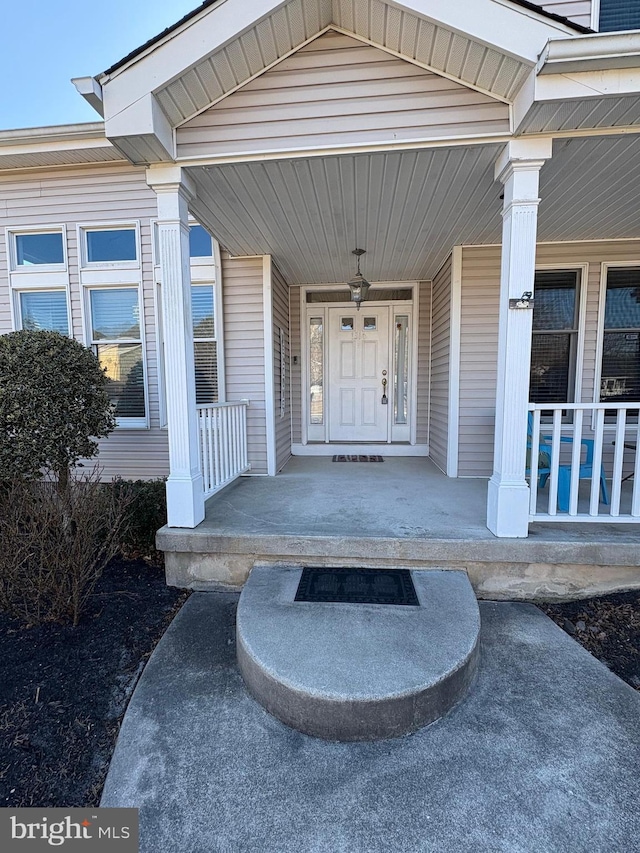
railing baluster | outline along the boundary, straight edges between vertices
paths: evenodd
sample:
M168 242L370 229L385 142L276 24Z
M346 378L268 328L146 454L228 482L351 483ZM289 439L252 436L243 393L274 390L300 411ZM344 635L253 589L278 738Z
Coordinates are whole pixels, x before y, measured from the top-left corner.
M551 471L549 489L549 504L548 511L551 516L556 516L558 507L558 491L560 445L562 409L553 408L553 424L551 458Z
M539 470L540 427L540 420L541 414L540 410L534 410L533 415L530 457L530 514L534 516L537 512Z
M579 409L574 411L574 423L573 442L571 460L570 495L569 516L577 516L579 491L579 478L580 470L582 445L581 445L583 422L583 410Z
M245 400L235 403L224 403L197 407L198 419L200 466L203 478L204 495L209 496L248 470L247 429L247 417L246 413L249 402Z
M589 515L592 516L598 516L599 512L600 494L600 474L602 463L602 455L604 426L605 408L599 405L596 409L596 420L594 442L594 449L592 470Z
M639 414L635 438L636 448L634 461L633 484L633 489L631 511L632 517L640 517L640 416Z
M626 410L620 408L617 413L616 423L615 444L611 498L610 515L616 517L620 515L620 508L622 477L626 428ZM595 465L594 467L594 476L595 474Z

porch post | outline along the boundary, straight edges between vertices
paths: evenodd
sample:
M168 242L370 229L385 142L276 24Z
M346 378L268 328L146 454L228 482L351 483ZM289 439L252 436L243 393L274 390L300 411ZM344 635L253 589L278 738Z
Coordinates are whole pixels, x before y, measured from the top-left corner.
M167 484L167 513L169 527L194 528L204 519L204 494L199 453L199 430L196 406L193 336L192 328L188 204L195 196L195 186L179 166L152 166L147 171L147 183L156 191L158 210L158 241L161 269L166 395L170 472Z
M551 154L551 140L515 141L508 144L496 164L496 177L504 186L502 256L500 292L498 359L494 451L494 471L488 485L487 526L498 537L528 537L530 491L525 478L526 456L526 430L529 393L532 325L532 310L524 308L509 308L509 299L520 299L523 293L534 289L539 180L540 169Z

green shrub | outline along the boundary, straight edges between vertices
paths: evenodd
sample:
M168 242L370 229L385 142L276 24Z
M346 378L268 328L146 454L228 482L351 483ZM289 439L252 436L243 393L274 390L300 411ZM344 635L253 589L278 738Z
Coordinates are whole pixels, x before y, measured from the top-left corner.
M71 475L63 493L53 481L29 481L19 478L4 482L0 491L0 608L29 624L38 624L49 621L78 623L87 601L107 564L118 552L131 494L126 488L114 489L108 484L100 483L98 469L82 476Z
M155 535L157 530L167 522L166 494L166 486L164 478L150 481L130 481L116 480L112 486L117 492L123 489L132 495L128 505L121 543L121 553L128 558L142 557L155 564L162 564L164 557L162 552L155 548Z
M0 480L11 480L17 478L36 480L49 471L56 477L60 489L64 491L70 472L80 459L94 457L98 451L97 438L106 436L115 428L115 419L107 391L109 381L93 353L79 343L57 332L39 331L18 331L0 337Z

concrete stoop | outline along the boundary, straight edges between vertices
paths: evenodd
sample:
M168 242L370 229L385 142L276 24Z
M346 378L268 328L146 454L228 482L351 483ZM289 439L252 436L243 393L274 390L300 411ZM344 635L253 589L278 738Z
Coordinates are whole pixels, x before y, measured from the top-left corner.
M237 653L239 667L249 691L275 718L304 733L333 741L363 741L397 737L414 731L442 717L467 694L478 665L480 620L478 604L466 572L451 570L412 570L412 576L420 606L338 603L294 602L302 568L255 566L241 594L237 615Z

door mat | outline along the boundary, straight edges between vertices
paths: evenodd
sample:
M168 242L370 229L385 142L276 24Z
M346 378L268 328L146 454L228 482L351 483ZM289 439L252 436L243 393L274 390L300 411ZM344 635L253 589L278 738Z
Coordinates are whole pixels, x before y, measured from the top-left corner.
M384 458L380 455L334 455L332 462L384 462Z
M332 567L314 568L305 567L303 571L295 597L296 602L368 603L375 604L420 606L409 570L394 570L355 568L336 568Z

